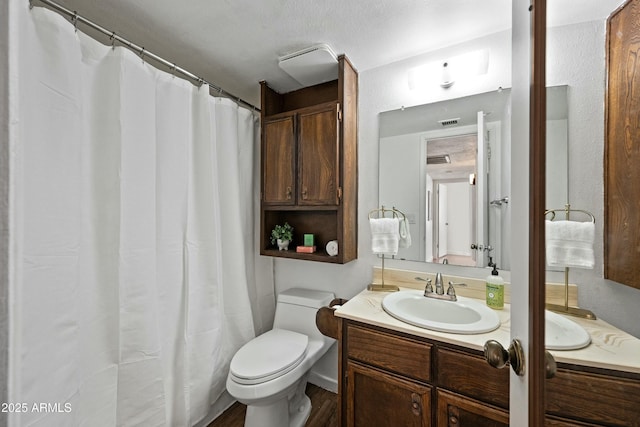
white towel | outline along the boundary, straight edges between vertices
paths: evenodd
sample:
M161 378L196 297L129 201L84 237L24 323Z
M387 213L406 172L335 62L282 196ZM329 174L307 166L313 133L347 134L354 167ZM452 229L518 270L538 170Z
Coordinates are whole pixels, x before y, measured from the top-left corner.
M405 218L401 218L399 221L399 248L409 248L411 245L410 225L408 220Z
M372 250L374 254L397 255L399 244L400 235L399 234L399 222L398 218L383 218L375 219L370 219L370 225L372 236Z
M547 264L551 267L573 267L590 269L594 267L594 251L593 246L595 227L594 222L588 222L566 221L562 220L552 221L546 220L546 256Z

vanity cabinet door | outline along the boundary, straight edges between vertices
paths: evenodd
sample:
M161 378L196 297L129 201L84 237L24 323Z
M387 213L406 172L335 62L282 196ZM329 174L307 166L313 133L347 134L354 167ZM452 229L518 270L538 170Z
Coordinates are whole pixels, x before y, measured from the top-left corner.
M437 352L436 369L439 387L506 409L509 407L509 370L505 369L499 370L489 368L484 357L450 349L444 349L440 347Z
M298 118L298 140L299 172L298 205L321 205L336 206L340 203L338 198L339 178L339 158L338 107L336 103L321 108L300 114Z
M437 395L437 427L509 427L509 411L488 405L444 390L438 390Z
M571 369L559 368L554 377L546 381L546 414L560 418L579 420L588 424L628 427L633 426L640 426L640 380L636 378L626 378L588 372L583 372Z
M262 162L263 178L262 183L263 203L269 205L295 205L296 178L295 167L296 155L295 132L295 115L290 115L266 121L263 126Z
M399 426L408 427L424 427L432 425L431 404L432 387L405 379L349 360L347 364L347 380L346 425L350 427L395 427Z

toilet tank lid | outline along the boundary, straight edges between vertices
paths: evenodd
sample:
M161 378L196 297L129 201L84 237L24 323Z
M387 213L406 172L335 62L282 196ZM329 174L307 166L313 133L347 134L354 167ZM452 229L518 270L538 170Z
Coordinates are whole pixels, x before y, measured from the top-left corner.
M334 294L330 292L307 289L299 288L292 288L282 292L278 296L278 302L293 304L314 308L319 308L328 305L334 298Z

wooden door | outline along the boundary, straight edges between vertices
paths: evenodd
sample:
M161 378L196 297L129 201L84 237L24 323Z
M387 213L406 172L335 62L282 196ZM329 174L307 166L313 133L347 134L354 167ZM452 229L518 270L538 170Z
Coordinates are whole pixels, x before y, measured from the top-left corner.
M408 427L422 427L431 426L431 387L411 381L356 363L348 362L347 373L347 420L346 425L350 427L395 427L399 426Z
M339 178L339 152L338 113L337 104L332 104L300 114L298 120L299 177L298 200L298 205L331 205L336 206L340 203L338 198Z
M604 278L640 289L640 265L637 261L640 250L640 210L637 202L640 198L640 138L640 60L638 56L638 44L640 40L640 0L629 0L607 20L607 70L606 113L606 132L604 170L605 184L604 209L605 213L604 232Z
M296 155L294 115L266 121L263 126L262 162L263 186L262 191L263 203L271 205L295 205L295 199L296 184L295 163Z

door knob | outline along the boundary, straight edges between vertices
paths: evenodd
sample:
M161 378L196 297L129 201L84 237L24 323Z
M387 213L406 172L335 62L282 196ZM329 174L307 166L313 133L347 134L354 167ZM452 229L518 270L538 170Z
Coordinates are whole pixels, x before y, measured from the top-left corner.
M509 364L518 376L523 376L525 371L524 367L525 357L524 352L519 340L514 339L507 350L496 340L490 340L485 343L484 348L484 356L488 363L493 367L499 369L503 368Z
M557 369L557 365L555 360L549 351L545 350L545 374L547 379L553 378L555 376Z
M487 361L492 367L500 369L509 364L516 374L520 376L524 375L525 368L524 364L525 358L524 352L520 341L514 339L507 350L497 341L493 340L487 341L484 346L484 354ZM545 351L545 375L547 379L553 378L557 370L557 365L554 358L549 351Z

